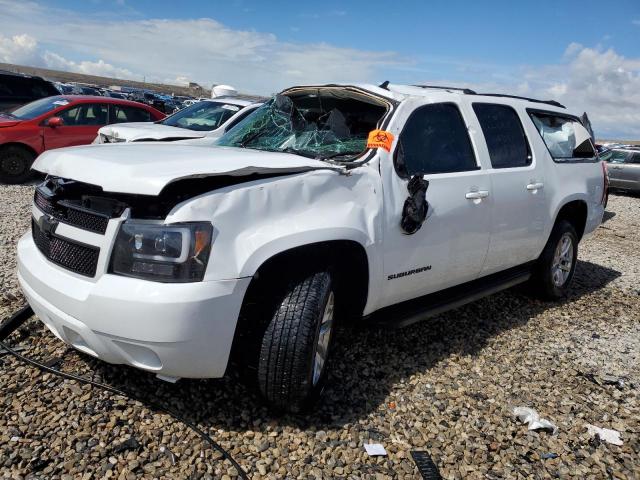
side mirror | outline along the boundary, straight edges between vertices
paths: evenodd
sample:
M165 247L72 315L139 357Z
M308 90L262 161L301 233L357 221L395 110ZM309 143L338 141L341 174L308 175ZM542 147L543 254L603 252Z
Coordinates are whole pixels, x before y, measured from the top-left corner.
M47 123L47 126L54 128L59 127L64 125L64 120L60 117L54 116L49 119Z

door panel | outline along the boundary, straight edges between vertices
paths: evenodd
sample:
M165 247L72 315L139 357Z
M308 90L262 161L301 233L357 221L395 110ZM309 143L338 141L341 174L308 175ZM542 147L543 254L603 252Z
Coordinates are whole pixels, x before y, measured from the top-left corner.
M99 128L107 124L108 114L108 104L80 104L68 108L57 114L63 120L64 125L55 128L46 126L41 127L43 131L43 136L45 149L52 149L78 145L90 144L96 136Z
M490 173L491 177L493 206L490 243L482 275L489 275L534 260L539 254L545 242L543 237L547 220L544 163L532 153L532 135L528 135L524 125L531 125L523 112L519 112L510 105L477 102L472 106L484 135L483 140L491 166Z
M481 271L489 242L489 227L491 219L491 187L488 172L479 168L469 137L468 128L456 104L456 113L448 107L432 116L419 117L411 115L428 107L437 109L439 104L424 105L424 101L416 100L404 103L397 117L397 123L404 126L403 132L391 132L399 136L387 161L381 161L385 210L384 217L384 282L379 307L396 303L475 279ZM414 163L418 169L427 171L422 177L430 182L425 198L429 205L427 217L418 231L410 235L405 233L400 226L404 202L408 196L407 187L411 168L402 177L394 166L394 160L396 165ZM436 173L428 172L448 168L469 168L470 158L473 162L472 170ZM420 139L424 143L412 146L409 135ZM461 151L467 152L465 161L454 156ZM402 163L398 161L400 149L404 151ZM414 151L419 159L411 158L410 150ZM454 122L456 114L460 119L459 123ZM447 124L450 114L453 124Z

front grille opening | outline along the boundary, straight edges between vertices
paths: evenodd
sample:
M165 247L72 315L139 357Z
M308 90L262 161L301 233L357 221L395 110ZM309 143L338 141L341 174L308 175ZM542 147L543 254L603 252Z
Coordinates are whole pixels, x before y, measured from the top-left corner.
M89 277L95 277L100 250L99 248L81 244L59 237L54 234L47 234L41 230L36 220L32 217L32 234L35 245L46 258L52 262L64 268L79 274Z
M48 197L37 188L34 197L34 202L42 211L67 224L86 230L101 234L105 233L109 222L110 216L99 212L94 212L84 208L69 201L55 201L52 197Z

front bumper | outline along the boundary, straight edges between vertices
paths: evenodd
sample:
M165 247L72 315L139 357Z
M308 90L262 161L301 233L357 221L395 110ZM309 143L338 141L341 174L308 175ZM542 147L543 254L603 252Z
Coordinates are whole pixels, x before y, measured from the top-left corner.
M168 284L135 279L103 273L97 280L86 279L49 262L36 247L29 231L18 243L18 279L25 296L36 314L57 337L77 349L110 363L129 365L167 377L210 378L223 376L227 365L239 312L250 278L190 283Z

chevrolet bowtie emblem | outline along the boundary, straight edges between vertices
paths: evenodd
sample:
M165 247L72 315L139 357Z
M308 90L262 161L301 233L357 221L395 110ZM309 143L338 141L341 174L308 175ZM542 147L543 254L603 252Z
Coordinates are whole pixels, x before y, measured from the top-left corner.
M54 233L56 228L58 224L58 220L52 217L44 215L39 219L38 223L41 230L44 233L48 236L50 236Z

